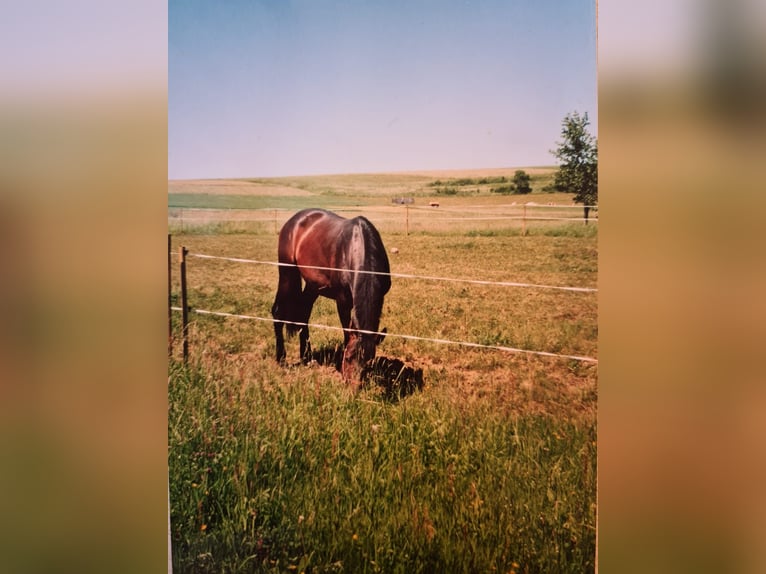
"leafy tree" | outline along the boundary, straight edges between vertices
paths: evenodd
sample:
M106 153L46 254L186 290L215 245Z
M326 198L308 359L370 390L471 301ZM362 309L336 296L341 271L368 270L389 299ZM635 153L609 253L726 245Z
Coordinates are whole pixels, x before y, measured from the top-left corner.
M530 183L530 177L525 171L521 170L516 170L514 175L513 182L515 189L514 194L526 194L531 192L532 190Z
M560 162L559 170L555 174L554 185L558 190L575 194L574 201L584 205L584 216L587 223L590 206L596 206L598 201L598 161L597 140L585 130L589 124L587 112L581 115L576 111L567 115L562 122L562 129L561 134L563 141L558 142L558 148L550 151Z

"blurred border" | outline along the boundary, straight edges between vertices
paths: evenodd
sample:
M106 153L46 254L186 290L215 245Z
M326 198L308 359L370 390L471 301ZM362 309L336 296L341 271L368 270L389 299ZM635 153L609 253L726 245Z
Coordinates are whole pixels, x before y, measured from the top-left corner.
M5 572L146 572L165 569L167 561L167 440L166 286L167 102L167 4L163 2L58 2L31 0L4 12L0 45L3 79L0 89L0 417L0 516L0 546Z
M766 58L763 2L614 2L601 0L599 8L599 85L600 213L599 566L603 571L704 572L762 572L766 566L766 504L763 448L766 425L766 395L760 358L764 340L764 252L762 234L766 140Z
M60 3L32 0L5 13L2 41L3 85L0 89L0 306L0 432L2 512L0 547L9 571L152 571L165 568L167 556L165 271L167 167L167 3L153 1ZM766 504L763 448L766 406L761 353L764 339L764 250L760 232L764 203L765 112L764 7L758 1L636 2L599 1L600 296L599 566L602 571L693 571L762 572L766 564Z

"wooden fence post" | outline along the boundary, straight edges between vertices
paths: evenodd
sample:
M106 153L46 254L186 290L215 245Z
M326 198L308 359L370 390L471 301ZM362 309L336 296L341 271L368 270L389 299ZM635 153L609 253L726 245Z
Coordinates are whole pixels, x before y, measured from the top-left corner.
M171 251L172 247L171 242L171 234L168 234L168 265L167 269L168 277L168 357L172 356L173 339L172 334L172 283L171 279L172 261L172 255Z
M188 361L188 304L187 295L186 272L186 261L185 257L188 251L185 247L181 246L179 251L180 259L181 296L182 314L183 357L184 363L185 365Z
M409 234L409 209L408 205L405 205L406 221L405 220L406 226L406 236L410 235Z
M523 205L522 227L522 236L526 236L526 204Z

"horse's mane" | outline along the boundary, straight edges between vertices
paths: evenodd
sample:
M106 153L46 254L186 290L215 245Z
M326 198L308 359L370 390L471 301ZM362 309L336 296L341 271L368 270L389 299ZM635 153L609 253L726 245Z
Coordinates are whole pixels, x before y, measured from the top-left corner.
M355 283L355 290L353 294L355 311L358 326L362 329L376 331L378 330L384 295L389 291L391 284L391 279L389 275L368 274L360 274ZM359 268L364 271L374 271L386 274L390 273L389 261L380 235L371 222L361 215L350 221L361 228L365 255L363 266Z

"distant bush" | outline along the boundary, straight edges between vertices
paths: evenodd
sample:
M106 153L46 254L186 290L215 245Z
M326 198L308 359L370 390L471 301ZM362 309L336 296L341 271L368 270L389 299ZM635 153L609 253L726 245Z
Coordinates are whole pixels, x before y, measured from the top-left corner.
M520 194L526 194L531 192L532 190L530 183L530 176L523 170L516 170L514 175L513 182L515 189L513 193Z
M478 179L474 178L461 178L442 182L441 180L437 180L428 184L429 187L438 187L444 185L465 187L463 186L479 185L483 185L495 183L505 183L509 180L504 176L497 177L483 177Z
M493 193L508 195L509 194L529 194L532 190L530 183L531 178L527 173L522 170L516 170L513 180L510 184L492 188L489 190Z

